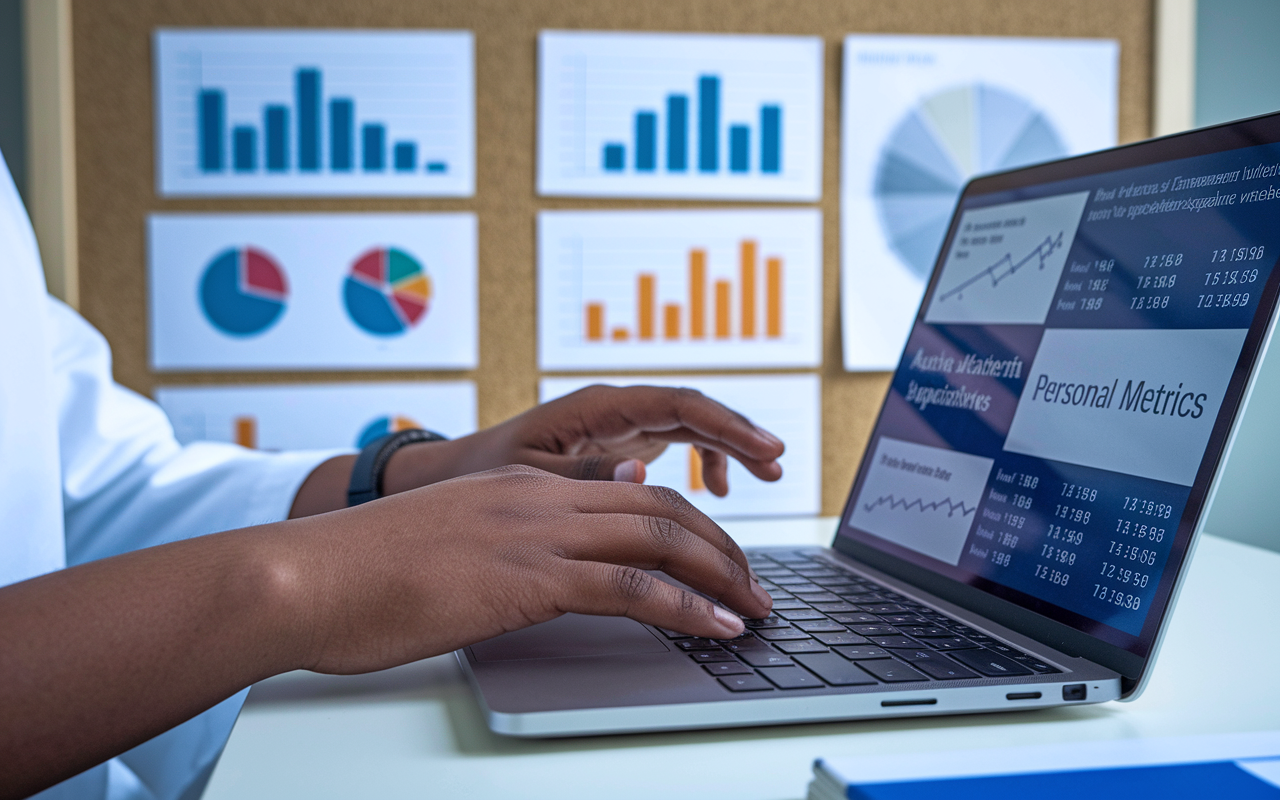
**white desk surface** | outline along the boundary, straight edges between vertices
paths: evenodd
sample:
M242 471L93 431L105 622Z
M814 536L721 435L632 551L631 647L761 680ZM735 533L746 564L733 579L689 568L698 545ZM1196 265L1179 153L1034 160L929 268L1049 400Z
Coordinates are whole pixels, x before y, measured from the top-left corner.
M598 797L801 798L805 793L815 756L916 752L1280 728L1280 682L1273 677L1280 655L1280 554L1206 535L1201 541L1148 690L1136 701L1025 712L553 740L516 740L489 733L452 654L367 676L334 677L294 672L260 684L251 694L208 789L206 800L266 798L551 798ZM730 523L726 528L744 545L829 543L835 519Z

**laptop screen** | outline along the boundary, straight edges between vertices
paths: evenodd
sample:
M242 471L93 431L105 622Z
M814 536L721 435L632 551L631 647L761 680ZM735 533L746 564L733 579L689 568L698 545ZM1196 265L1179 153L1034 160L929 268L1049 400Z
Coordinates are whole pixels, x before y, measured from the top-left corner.
M856 543L1037 613L1139 656L1147 656L1272 313L1278 282L1272 275L1280 252L1280 147L1275 118L1244 139L1227 129L1190 134L974 181L963 194L853 488L836 547Z

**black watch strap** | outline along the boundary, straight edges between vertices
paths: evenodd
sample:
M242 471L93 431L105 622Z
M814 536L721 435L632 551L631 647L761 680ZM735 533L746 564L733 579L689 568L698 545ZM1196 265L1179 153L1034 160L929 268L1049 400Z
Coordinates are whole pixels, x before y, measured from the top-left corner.
M406 445L423 442L446 440L446 437L434 432L422 429L410 429L387 434L371 442L361 450L353 467L348 489L348 507L355 506L381 497L383 473L392 455L398 450Z

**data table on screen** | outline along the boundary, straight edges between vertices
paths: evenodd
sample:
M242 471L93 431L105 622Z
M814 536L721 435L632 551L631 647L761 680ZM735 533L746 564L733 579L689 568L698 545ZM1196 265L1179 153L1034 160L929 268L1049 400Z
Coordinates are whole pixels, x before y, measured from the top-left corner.
M544 212L539 215L539 358L542 369L813 367L821 363L821 212L810 209L613 212Z
M812 37L752 36L544 31L539 38L539 105L538 190L543 195L677 197L811 201L821 196L822 41Z
M251 31L162 29L155 33L158 189L161 195L469 196L474 190L474 74L472 33L452 31Z

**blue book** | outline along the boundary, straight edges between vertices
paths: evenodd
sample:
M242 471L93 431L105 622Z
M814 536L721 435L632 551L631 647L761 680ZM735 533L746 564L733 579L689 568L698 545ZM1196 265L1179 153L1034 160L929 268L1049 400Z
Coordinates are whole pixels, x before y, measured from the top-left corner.
M814 765L814 779L809 788L808 800L924 800L929 797L950 800L1133 800L1148 797L1169 800L1220 798L1239 800L1280 800L1280 731L1267 733L1128 740L908 755L818 759Z

